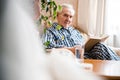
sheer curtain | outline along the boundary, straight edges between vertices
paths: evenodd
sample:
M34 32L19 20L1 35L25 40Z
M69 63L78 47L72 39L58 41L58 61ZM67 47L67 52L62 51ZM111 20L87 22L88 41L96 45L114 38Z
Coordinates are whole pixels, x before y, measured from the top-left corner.
M105 9L105 22L104 26L105 30L104 28L105 31L104 32L110 35L109 40L108 39L107 44L115 47L120 47L120 42L119 41L120 37L119 39L120 34L119 30L120 32L120 10L119 12L120 4L120 0L106 0Z
M103 34L103 22L104 8L104 0L78 0L78 15L77 19L78 23L77 23L80 28L89 35L92 36L98 36L102 34Z
M120 0L78 0L78 8L77 13L78 11L77 18L77 26L78 26L86 33L91 36L98 36L102 34L106 34L110 35L107 41L106 40L106 44L111 45L109 46L120 47L119 37L120 33L119 34L120 28L120 21L119 23L120 19L120 11L118 10L120 7L119 2L120 4Z

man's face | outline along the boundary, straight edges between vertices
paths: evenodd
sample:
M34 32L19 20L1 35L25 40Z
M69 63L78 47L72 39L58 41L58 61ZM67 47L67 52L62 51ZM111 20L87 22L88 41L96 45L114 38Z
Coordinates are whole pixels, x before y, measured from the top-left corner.
M70 9L66 8L63 8L61 13L59 13L57 17L58 23L60 25L64 27L65 28L69 27L71 25L73 17L74 14L72 13Z

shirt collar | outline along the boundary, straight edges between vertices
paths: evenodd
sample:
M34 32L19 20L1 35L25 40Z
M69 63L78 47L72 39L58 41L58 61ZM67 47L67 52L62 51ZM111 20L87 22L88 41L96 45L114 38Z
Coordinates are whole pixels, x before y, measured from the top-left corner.
M69 27L65 28L64 28L62 25L60 30L64 29L68 30L72 27L70 25ZM59 25L56 21L53 25L56 29L57 25ZM55 25L56 26L54 26L54 25Z

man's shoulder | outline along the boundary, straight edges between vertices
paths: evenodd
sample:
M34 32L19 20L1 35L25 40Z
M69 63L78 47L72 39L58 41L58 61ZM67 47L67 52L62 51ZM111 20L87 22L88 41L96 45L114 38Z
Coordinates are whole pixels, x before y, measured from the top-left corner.
M47 28L47 30L55 30L57 25L59 25L57 23L53 23L51 27Z
M70 26L69 29L71 32L77 32L79 31L72 26Z

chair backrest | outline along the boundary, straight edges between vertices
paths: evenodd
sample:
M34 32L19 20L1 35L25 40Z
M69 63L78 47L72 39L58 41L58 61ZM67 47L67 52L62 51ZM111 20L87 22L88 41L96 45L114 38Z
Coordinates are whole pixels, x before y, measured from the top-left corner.
M83 30L78 26L74 26L75 29L79 30L82 36L85 40L86 42L88 39L89 35Z

